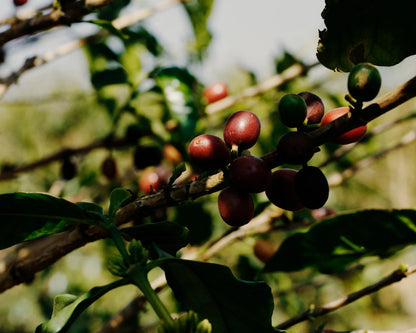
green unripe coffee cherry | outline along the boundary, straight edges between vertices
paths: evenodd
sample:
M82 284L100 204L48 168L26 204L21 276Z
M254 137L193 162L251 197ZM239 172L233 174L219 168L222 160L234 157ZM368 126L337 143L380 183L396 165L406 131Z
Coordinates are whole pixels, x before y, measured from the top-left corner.
M301 125L304 121L306 117L307 113L307 106L305 100L300 96L296 94L285 94L280 100L278 104L278 112L280 119L285 126L290 127L297 127Z
M381 77L379 72L377 68L373 65L369 63L361 63L354 66L350 72L348 78L348 90L351 96L358 101L369 101L375 98L380 90L381 84Z

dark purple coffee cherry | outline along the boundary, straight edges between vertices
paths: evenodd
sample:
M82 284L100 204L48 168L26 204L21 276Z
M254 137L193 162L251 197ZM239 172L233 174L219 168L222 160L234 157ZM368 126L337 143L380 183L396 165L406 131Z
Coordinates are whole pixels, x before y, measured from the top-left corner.
M229 170L230 178L231 181L234 186L242 190L246 191L250 193L259 193L265 190L268 186L270 182L271 176L271 170L263 159L253 156L241 156L236 158L231 162Z
M301 169L295 176L295 186L296 192L300 200L304 206L310 209L314 209L321 208L326 202L328 198L329 194L329 186L326 178L322 171L318 167L310 166L306 166Z
M250 194L246 192L240 190L234 187L228 187L221 191L218 197L218 206L219 212L223 220L228 224L232 226L241 226L247 224L251 220L254 215L254 203Z
M206 170L215 170L224 167L229 161L230 156L229 151L226 145L223 140L218 137L214 135L207 134L203 134L196 137L192 140L190 144L188 149L191 160L195 165L201 169Z
M72 161L70 157L65 157L62 163L61 168L61 175L63 179L68 180L69 180L75 177L77 173L77 168L76 164Z
M142 146L137 146L134 151L133 158L134 166L140 170L150 166L155 166L160 164L162 160L163 156L161 149L156 146L144 145Z
M277 145L277 151L284 163L293 164L298 164L302 165L311 159L315 152L315 145L310 135L304 132L288 132L281 137Z
M225 125L224 132L224 139L228 147L238 147L239 151L252 147L256 143L260 133L261 126L259 118L252 112L242 110L244 111L238 111L232 114L228 119Z
M117 178L118 172L116 160L112 156L108 156L108 157L104 159L101 165L101 169L102 173L108 180L112 180L116 178Z
M266 195L270 202L279 207L285 210L294 211L302 210L304 206L300 200L295 189L295 177L298 172L297 170L285 168L275 170L272 174L271 182L269 186L266 190Z
M307 112L306 116L308 125L309 124L320 124L322 118L324 114L324 105L322 99L318 96L317 95L310 92L302 92L298 94L300 96L304 99L307 106Z

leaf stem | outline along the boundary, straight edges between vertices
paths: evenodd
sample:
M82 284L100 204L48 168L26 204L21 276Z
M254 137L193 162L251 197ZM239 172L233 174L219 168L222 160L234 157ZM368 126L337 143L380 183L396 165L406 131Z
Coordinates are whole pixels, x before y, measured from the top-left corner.
M174 322L169 312L162 302L157 294L153 289L150 284L147 275L148 269L144 267L135 265L128 273L128 276L131 280L142 292L149 303L152 307L159 318L163 321L169 324L173 324Z
M107 224L106 228L115 244L115 245L122 256L126 265L129 266L132 264L131 259L128 253L124 244L123 239L119 230L115 224L111 222Z

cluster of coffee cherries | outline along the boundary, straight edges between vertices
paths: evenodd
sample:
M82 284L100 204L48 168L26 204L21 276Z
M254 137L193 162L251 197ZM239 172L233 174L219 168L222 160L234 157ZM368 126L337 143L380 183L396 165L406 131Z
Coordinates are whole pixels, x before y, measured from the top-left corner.
M306 208L313 210L324 206L329 197L329 187L326 177L318 167L307 164L318 149L313 139L308 133L312 125L324 126L350 111L350 107L341 107L325 113L322 98L310 92L302 92L298 94L286 94L279 101L277 109L280 121L289 128L296 129L283 134L277 144L274 156L275 161L250 155L248 150L256 143L260 133L261 126L259 118L252 112L245 110L235 112L227 119L222 138L209 134L199 135L192 140L188 150L191 161L198 168L209 171L223 170L228 180L229 186L222 190L218 197L218 208L223 221L232 226L240 226L249 222L254 215L254 203L251 195L264 192L271 203L285 210L296 211ZM362 102L370 100L376 96L380 88L379 74L376 68L370 64L359 64L349 73L348 88L351 100L360 107ZM347 144L361 140L368 128L364 125L346 132L332 140L339 144ZM273 165L284 165L299 165L299 169L281 167L273 172Z

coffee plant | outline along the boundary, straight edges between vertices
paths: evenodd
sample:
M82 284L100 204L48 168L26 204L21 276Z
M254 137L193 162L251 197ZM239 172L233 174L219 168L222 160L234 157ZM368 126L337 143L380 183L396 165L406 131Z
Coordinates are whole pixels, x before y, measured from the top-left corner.
M0 154L0 332L80 332L239 333L262 332L348 332L362 330L414 331L416 326L411 275L415 273L416 213L410 191L403 190L403 184L412 184L411 168L416 135L414 131L416 84L415 70L409 66L410 78L387 90L384 69L393 70L416 54L414 14L416 5L413 1L326 0L322 15L325 28L320 31L315 64L306 64L288 51L275 59L276 74L261 83L254 73L239 68L236 76L206 84L198 73L198 66L203 66L212 37L208 23L214 0L162 0L149 9L144 2L125 0L56 0L38 7L36 1L8 0L16 15L0 22L0 89L3 145ZM73 97L51 95L51 119L35 100L17 105L7 102L8 90L21 88L19 79L78 48L86 61L92 91ZM156 35L146 28L146 19L169 7L179 7L194 32L187 54L188 66L175 64ZM36 45L59 31L69 31L73 39L78 25L94 27L88 34L37 55L29 54L18 69L6 72L15 47ZM391 169L384 166L392 162L395 179L385 184ZM311 72L318 69L327 76L315 81ZM342 82L342 91L334 92L331 82Z

